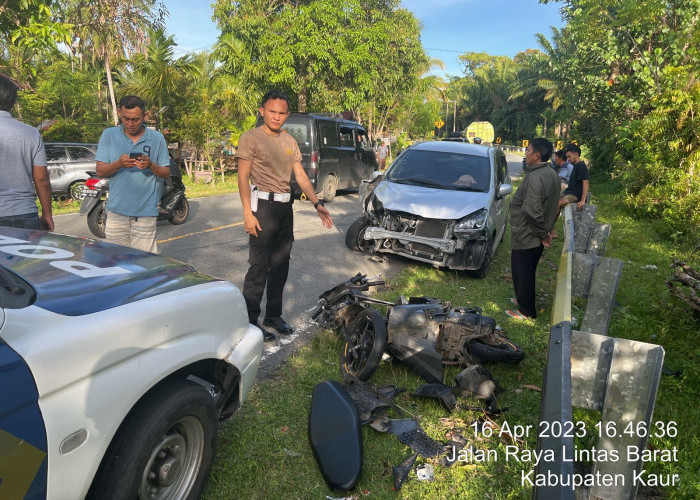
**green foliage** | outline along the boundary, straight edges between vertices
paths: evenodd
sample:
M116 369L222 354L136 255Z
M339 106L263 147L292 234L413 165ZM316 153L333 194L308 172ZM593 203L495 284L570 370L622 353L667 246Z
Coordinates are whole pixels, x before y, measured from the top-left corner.
M573 76L565 89L565 101L576 117L576 132L582 143L589 145L594 166L622 179L628 206L665 222L668 235L696 238L700 230L700 221L698 185L699 130L696 116L700 101L697 76L700 68L700 33L697 28L699 13L697 0L580 0L563 7L569 22L560 35L572 42L554 50L553 63L558 71Z
M259 88L275 87L288 91L300 112L309 110L338 112L351 109L370 114L368 106L385 112L395 107L400 96L411 91L416 85L426 58L420 43L418 22L409 11L398 9L395 1L361 2L357 0L317 0L301 2L281 2L273 7L268 3L255 0L237 2L217 0L214 13L225 38L234 34L242 46L226 41L232 53L241 55L251 62L248 76L256 81ZM223 64L233 68L234 61L229 57Z

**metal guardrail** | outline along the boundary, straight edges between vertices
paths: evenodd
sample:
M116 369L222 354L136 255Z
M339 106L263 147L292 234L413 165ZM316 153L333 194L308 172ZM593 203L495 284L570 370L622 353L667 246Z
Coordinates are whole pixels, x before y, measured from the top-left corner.
M563 209L564 231L564 247L561 255L557 277L556 293L554 297L547 358L542 388L540 422L547 422L546 426L550 432L543 432L542 426L539 428L537 450L551 450L554 459L539 462L535 470L535 478L546 478L544 486L536 486L533 491L533 500L573 500L576 496L573 488L561 486L574 475L573 456L574 443L572 434L562 431L573 422L571 366L571 339L572 335L571 316L572 267L574 248L573 220L571 206L567 205Z
M594 256L592 276L586 287L572 280L581 281L580 275L573 274L576 261L591 254L576 253L574 222L571 205L564 207L564 248L561 255L552 314L547 360L544 376L538 437L538 453L550 453L550 458L539 462L536 468L532 498L536 500L572 500L577 497L592 500L634 500L643 466L641 452L645 450L664 359L664 349L657 345L606 336L611 311L622 267L620 261ZM601 457L593 460L593 471L589 474L574 473L576 454L573 436L581 429L573 419L573 406L601 412L601 420L596 426L598 439L596 445ZM583 289L587 298L586 314L590 308L597 317L582 323L582 328L606 330L598 332L574 331L571 324L571 302L573 291ZM602 246L597 238L585 238L588 242L593 241L596 253ZM616 456L623 459L610 460L608 456Z

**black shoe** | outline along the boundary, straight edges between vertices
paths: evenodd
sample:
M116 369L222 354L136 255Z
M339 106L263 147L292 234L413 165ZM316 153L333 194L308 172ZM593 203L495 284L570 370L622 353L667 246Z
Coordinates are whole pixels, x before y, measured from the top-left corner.
M263 325L274 329L280 334L288 335L294 333L294 329L288 324L280 317L276 317L272 318L265 318Z
M266 342L273 341L276 337L273 333L262 327L256 322L255 323L251 323L256 326L261 330L263 334L263 338L264 342Z

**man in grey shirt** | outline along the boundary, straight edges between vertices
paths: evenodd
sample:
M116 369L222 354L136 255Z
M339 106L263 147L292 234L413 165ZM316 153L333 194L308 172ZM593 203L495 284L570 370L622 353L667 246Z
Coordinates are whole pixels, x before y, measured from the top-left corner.
M13 81L0 74L0 226L54 230L54 223L52 217L52 197L45 150L41 136L36 129L12 118L10 112L14 106L17 96L17 87ZM36 201L37 194L42 210L41 218L39 216Z

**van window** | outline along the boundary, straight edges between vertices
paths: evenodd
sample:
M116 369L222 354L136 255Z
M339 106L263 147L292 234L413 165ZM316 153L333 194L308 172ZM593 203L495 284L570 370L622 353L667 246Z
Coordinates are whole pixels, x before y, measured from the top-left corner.
M309 152L311 147L309 133L309 129L307 125L303 123L285 123L283 127L296 141L302 153Z
M337 128L335 122L319 121L318 124L318 128L320 139L320 143L321 147L339 147L339 138Z
M370 151L373 149L368 137L367 132L363 128L359 127L357 129L357 140L359 144L361 149Z
M353 128L350 126L341 124L339 128L340 130L340 147L350 147L354 148L355 147L353 135Z

